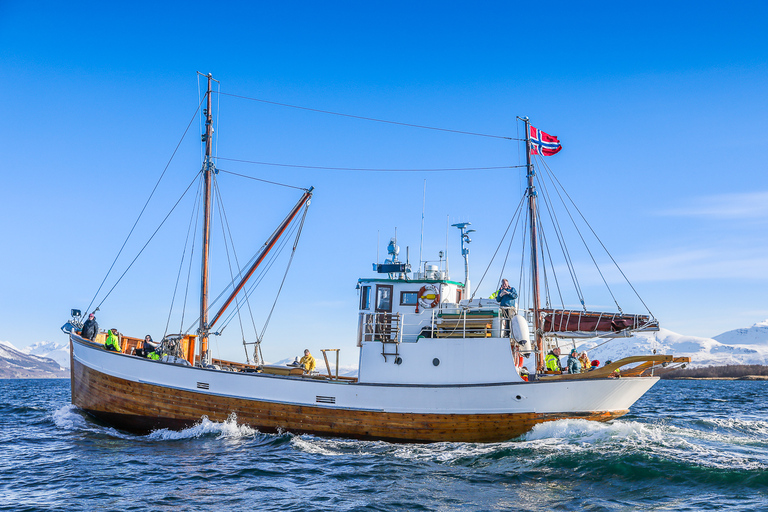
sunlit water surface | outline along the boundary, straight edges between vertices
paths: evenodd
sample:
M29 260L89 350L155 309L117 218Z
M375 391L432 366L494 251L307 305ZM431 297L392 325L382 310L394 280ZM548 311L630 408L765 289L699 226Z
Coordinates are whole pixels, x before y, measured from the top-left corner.
M568 420L542 424L521 438L494 444L449 443L408 445L262 433L231 420L220 424L206 420L182 432L162 430L141 437L98 424L70 404L69 380L0 380L0 510L106 510L137 511L174 510L418 511L553 510L768 510L768 382L736 381L662 381L633 406L630 414L608 423Z

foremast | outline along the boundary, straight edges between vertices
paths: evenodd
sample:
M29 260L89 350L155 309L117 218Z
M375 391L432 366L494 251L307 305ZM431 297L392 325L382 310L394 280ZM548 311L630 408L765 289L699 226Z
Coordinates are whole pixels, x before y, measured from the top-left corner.
M209 72L207 76L206 108L204 112L205 120L205 131L203 138L205 145L205 155L202 169L204 184L204 208L202 242L201 285L200 306L200 321L198 331L198 335L200 342L200 365L210 364L210 353L208 347L209 326L208 321L209 256L210 248L211 202L212 174L216 171L212 158L212 141L213 137L212 114L212 76Z

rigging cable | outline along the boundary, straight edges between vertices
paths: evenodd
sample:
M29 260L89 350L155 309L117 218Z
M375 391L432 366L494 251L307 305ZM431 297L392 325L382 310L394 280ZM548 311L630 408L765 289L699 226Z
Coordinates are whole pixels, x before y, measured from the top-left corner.
M573 205L576 210L589 228L592 233L598 241L630 287L646 309L649 312L650 316L655 318L651 311L637 291L631 283L609 251L595 232L573 200L551 170L547 167L548 172L552 175L553 180L558 184Z
M103 286L110 274L123 250L150 202L169 167L188 132L190 127L194 121L202 104L202 99L188 124L160 176L139 214L139 215L122 245L93 298L86 311L90 311L90 309ZM102 300L102 305L105 300Z
M261 333L258 340L262 340L270 321L278 300L286 279L293 260L302 231L309 205L307 203L304 208L304 212L300 221L298 227L290 258L289 259L286 270L283 277L275 299L268 315Z
M300 106L261 99L217 91L218 94L268 104L319 113L327 114L356 119L409 127L439 131L460 134L508 140L517 140L511 137L448 129L387 120L343 113Z
M112 287L107 293L97 307L98 309L103 304L112 292L146 248L165 223L198 178L202 171L195 176L195 177L185 190L177 201L141 249Z
M524 198L521 199L502 237L481 278L477 285L475 286L475 290L470 298L470 302L473 300L492 264L500 248L516 218L520 213ZM515 222L515 229L512 234L512 239L514 239L515 234L517 227Z
M190 237L190 235L193 231L192 227L197 217L196 213L200 209L196 207L200 202L200 198L202 190L202 180L199 180L197 193L194 201L187 233L177 276L168 315L165 331L163 337L167 335L175 301L181 274L183 269L184 262Z
M187 281L185 291L185 295L179 327L179 333L183 332L183 326L186 310L186 306L189 294L191 279L192 266L198 231L196 228L193 232L193 239L189 259ZM201 179L199 180L201 192L196 202L195 213L195 219L194 226L198 225L199 216L203 201L202 196L203 179L201 173Z
M253 281L244 292L247 297L250 297L266 276L287 245L290 238L296 230L297 226L297 222L293 222L288 230L281 239L279 245L270 256L267 262ZM233 310L224 318L220 332L224 331L234 317L235 313ZM255 332L257 339L259 336L258 330Z
M555 189L563 204L566 209L566 211L571 219L571 220L585 247L597 270L607 289L618 309L620 313L622 312L622 308L621 308L605 278L599 266L596 261L594 256L588 246L579 228L570 212L567 208L558 188L556 186ZM547 166L547 171L550 176L554 177L554 175ZM585 222L589 226L588 222L584 218L582 214L582 218ZM596 235L590 225L590 230L592 230L593 235L597 236ZM578 207L574 204L577 210L578 212ZM604 250L605 248L604 244L603 246ZM567 196L567 191L566 194Z
M274 263L275 260L285 246L287 241L287 235L281 238L277 249L271 253L270 258L259 273L249 289L245 292L250 294L263 279L266 273ZM210 311L214 306L224 295L230 288L235 286L235 282L229 282L214 300L210 302L208 309ZM266 242L255 253L246 264L244 268L248 268L257 258L266 245ZM223 326L219 330L220 335L236 313L230 312L227 317L223 318L222 322ZM199 321L199 316L195 321L185 332L190 332ZM277 230L275 230L269 238L272 238ZM238 275L243 275L241 270ZM295 226L295 222L291 225ZM287 233L292 233L292 230Z
M236 265L238 269L238 276L243 275L236 252L234 241L224 207L222 195L218 184L218 180L214 177L214 183L217 193L218 204L221 214L222 231L224 236L225 246L226 249L226 236L229 235L229 240L232 247L232 252L234 256ZM245 347L245 339L244 328L242 323L242 319L240 315L240 307L239 300L236 296L236 308L241 329L241 334L243 339L244 349ZM255 333L257 333L252 309L249 300L248 295L246 295L245 300L248 307L249 313ZM229 259L229 252L227 248L227 255L231 278L233 282L235 278L232 272L231 263ZM246 359L250 364L250 360L246 349ZM226 232L224 228L226 224Z
M321 170L351 171L368 172L440 172L463 171L511 169L525 167L524 165L512 166L498 166L476 167L454 168L402 168L398 169L388 168L365 168L343 167L312 166L308 165L288 164L237 159L218 157L216 158L219 160L267 166ZM284 186L291 186L242 175L237 175L239 176ZM291 187L295 189L301 187Z
M308 189L301 187L294 186L266 180L258 178L236 173L217 168L217 171L222 172L236 176L266 183L285 187L299 190L308 191Z
M564 260L568 269L574 288L582 306L586 311L584 298L572 259L568 250L562 230L560 226L558 218L553 205L549 197L549 192L546 183L541 177L537 175L536 179L544 193L542 195L543 201L551 219L558 243L562 252ZM560 296L563 307L565 309L564 301L561 294ZM554 270L551 258L550 253L550 262Z

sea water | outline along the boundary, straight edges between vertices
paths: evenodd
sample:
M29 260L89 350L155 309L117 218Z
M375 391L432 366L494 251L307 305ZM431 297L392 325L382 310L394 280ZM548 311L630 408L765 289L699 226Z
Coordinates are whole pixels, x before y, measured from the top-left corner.
M237 423L236 417L220 424L203 419L198 425L180 432L161 430L145 436L125 433L92 420L70 404L69 380L0 380L0 510L104 510L127 511L270 510L321 511L672 510L768 510L768 381L661 381L633 406L629 415L607 423L565 420L540 425L524 436L502 443L395 444L281 434L265 434Z

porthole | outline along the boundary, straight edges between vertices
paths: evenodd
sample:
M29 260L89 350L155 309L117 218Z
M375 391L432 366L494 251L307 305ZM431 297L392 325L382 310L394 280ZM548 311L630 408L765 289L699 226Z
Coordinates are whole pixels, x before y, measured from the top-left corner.
M399 365L403 362L401 357L396 357L395 362L395 364Z
M432 362L434 366L439 366L440 362L441 361L437 358L434 358Z

